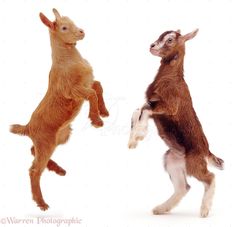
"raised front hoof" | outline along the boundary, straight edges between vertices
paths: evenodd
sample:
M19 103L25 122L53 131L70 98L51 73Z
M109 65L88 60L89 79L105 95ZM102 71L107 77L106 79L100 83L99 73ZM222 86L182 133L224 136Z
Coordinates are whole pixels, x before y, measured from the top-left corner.
M103 121L100 119L95 119L97 120L92 120L91 124L96 128L99 128L103 126Z
M53 161L51 159L48 163L47 167L49 171L52 171L61 176L62 176L66 175L66 171L56 163Z
M152 210L152 213L155 215L159 215L164 214L168 212L169 212L169 208L168 210L167 207L160 205L156 207Z
M49 205L45 203L41 203L36 205L39 207L42 211L44 211L48 210L49 206Z
M104 117L108 117L109 115L108 109L107 111L106 109L101 111L100 112L100 116L104 118Z
M58 174L60 176L65 176L66 175L66 171L65 170L61 168L62 169L59 169L55 171L57 175Z
M204 218L208 217L209 213L209 209L205 207L202 207L200 213L201 218Z

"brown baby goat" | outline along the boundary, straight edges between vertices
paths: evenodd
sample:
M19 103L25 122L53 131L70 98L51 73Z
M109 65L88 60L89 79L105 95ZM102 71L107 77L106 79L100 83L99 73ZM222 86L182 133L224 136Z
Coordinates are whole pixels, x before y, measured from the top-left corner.
M11 132L18 134L29 136L33 142L32 153L35 157L32 166L29 171L30 175L33 198L41 210L45 210L49 207L45 202L42 195L40 187L40 178L42 173L46 167L60 175L65 175L66 171L50 159L57 145L66 143L70 135L71 131L70 124L79 112L84 100L88 100L90 105L89 117L93 126L100 127L104 124L100 117L106 117L109 115L102 96L103 90L100 82L94 81L92 69L88 62L82 57L75 47L77 41L84 38L84 31L76 26L68 17L62 17L55 8L53 10L56 19L53 23L44 15L40 12L40 20L49 28L52 51L52 65L49 77L49 84L47 92L45 96L33 113L29 122L26 126L16 125L12 125Z
M146 133L148 116L153 119L158 129L159 134L169 148L164 157L164 162L165 168L169 175L174 187L175 192L167 201L153 209L153 214L162 214L169 211L177 205L190 188L186 179L186 175L193 176L204 184L205 190L200 211L201 217L207 217L211 206L215 187L215 175L207 170L207 161L219 169L223 169L223 160L217 157L210 152L208 143L203 131L202 127L194 110L188 87L184 79L183 68L183 64L185 52L185 42L195 37L198 31L197 30L185 35L181 35L179 30L177 31L168 31L163 33L150 47L150 51L153 55L161 57L161 64L158 72L154 80L149 86L146 92L147 104L140 110L135 111L132 118L132 129L129 144L129 148L135 148L138 140L142 140Z

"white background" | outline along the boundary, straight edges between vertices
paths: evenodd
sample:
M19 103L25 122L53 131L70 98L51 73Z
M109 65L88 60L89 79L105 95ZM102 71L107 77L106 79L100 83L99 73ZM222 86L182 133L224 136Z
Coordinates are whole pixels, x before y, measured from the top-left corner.
M233 226L235 222L233 214L235 198L234 171L233 161L234 153L234 133L235 121L234 94L235 80L234 59L235 43L234 39L235 19L235 2L231 0L212 1L208 0L195 1L121 0L117 1L105 0L60 0L54 1L24 0L0 0L0 149L0 218L15 217L19 219L40 217L60 219L75 217L82 219L82 226L91 227L146 227L161 226L165 227L178 226L182 227L205 226ZM203 191L203 185L190 177L189 182L192 187L190 191L177 208L167 215L152 216L151 209L169 197L173 190L171 183L163 168L162 157L167 148L159 138L154 125L151 121L148 137L134 150L127 150L131 113L144 102L144 94L147 86L153 79L157 71L160 59L149 54L149 46L163 31L181 29L183 34L191 31L199 27L199 34L186 45L185 78L189 86L196 111L209 141L212 152L225 160L227 168L223 171L212 170L216 175L217 186L212 210L208 219L199 219L199 212ZM54 6L63 15L69 16L77 25L85 30L86 37L76 45L81 53L92 65L96 79L102 81L105 98L110 114L102 129L96 129L91 126L88 117L88 103L84 105L81 112L73 124L73 133L70 140L66 145L58 147L53 156L54 160L67 170L67 175L62 177L46 170L43 175L41 182L44 198L51 208L45 212L40 211L32 200L28 172L32 159L30 153L31 141L27 138L14 135L8 132L9 125L13 123L26 124L35 108L46 92L49 72L51 63L49 37L47 30L38 17L40 10L52 20L54 16L51 10Z

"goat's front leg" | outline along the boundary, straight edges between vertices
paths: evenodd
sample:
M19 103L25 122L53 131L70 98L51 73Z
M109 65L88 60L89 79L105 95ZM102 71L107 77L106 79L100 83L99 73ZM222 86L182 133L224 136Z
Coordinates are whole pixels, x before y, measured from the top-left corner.
M136 148L137 145L139 140L143 140L146 135L147 135L148 121L152 114L152 112L149 105L147 104L146 104L140 109L138 109L133 113L131 121L131 130L129 139L128 146L130 149Z
M89 113L89 117L91 120L91 124L95 127L101 127L103 126L103 122L99 115L98 104L98 99L95 90L83 87L84 86L76 86L72 91L71 90L72 94L75 98L79 98L80 97L89 101L90 107Z
M92 88L95 90L98 100L98 108L101 116L104 117L108 117L109 115L109 113L105 105L105 103L103 97L103 89L101 83L98 81L94 81Z

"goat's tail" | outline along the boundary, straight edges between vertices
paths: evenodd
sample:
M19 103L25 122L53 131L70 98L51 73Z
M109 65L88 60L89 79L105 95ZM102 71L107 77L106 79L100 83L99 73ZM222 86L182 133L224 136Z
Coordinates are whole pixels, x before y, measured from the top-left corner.
M10 132L14 133L15 134L23 135L24 136L29 134L28 129L28 127L26 126L21 125L17 124L13 124L15 125L11 125L10 128Z
M220 158L216 156L212 153L209 151L208 158L208 162L215 167L221 170L225 169L224 168L224 161Z

